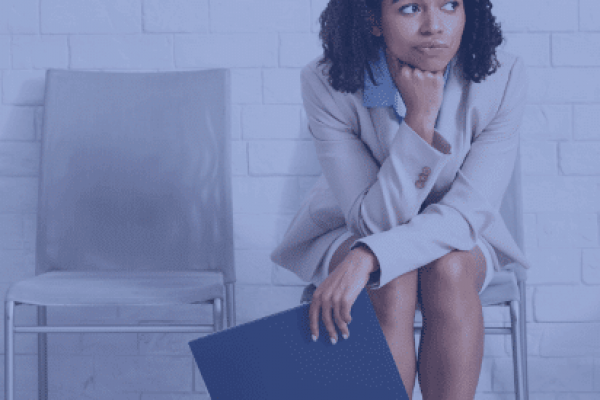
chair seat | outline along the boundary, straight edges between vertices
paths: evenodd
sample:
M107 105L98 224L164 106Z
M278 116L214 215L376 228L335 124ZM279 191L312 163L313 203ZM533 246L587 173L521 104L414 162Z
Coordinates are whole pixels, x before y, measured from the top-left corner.
M32 278L17 282L10 286L7 292L6 300L29 304L44 305L152 305L187 304L209 301L215 298L224 298L223 273L210 271L110 271L54 271L38 275Z
M518 265L513 263L506 266L500 271L495 271L493 278L488 285L480 295L480 299L482 306L488 306L500 304L509 301L520 299L519 289L517 281ZM313 294L316 289L315 284L309 284L304 290L302 294L301 303L311 302Z

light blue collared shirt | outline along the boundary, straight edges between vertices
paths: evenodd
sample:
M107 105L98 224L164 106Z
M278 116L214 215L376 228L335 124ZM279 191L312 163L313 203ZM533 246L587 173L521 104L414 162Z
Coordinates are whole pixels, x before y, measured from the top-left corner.
M385 51L382 46L379 51L379 58L375 63L371 62L370 63L374 78L378 85L374 85L369 78L367 70L365 68L365 75L363 97L363 105L366 107L384 107L393 106L400 124L406 115L406 107L401 95L396 87L388 67L385 55ZM452 66L452 59L444 74L445 86L447 82L449 73Z

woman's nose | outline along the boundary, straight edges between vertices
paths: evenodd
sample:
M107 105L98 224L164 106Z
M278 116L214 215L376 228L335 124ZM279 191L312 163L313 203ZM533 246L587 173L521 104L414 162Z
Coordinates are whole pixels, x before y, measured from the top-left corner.
M441 19L437 12L430 9L422 14L423 18L421 30L423 34L431 33L440 33L442 30L442 26Z

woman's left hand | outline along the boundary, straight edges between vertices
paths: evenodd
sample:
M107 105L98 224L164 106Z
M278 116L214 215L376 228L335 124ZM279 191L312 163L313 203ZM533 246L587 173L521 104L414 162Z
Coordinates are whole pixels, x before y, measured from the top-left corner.
M317 288L313 295L313 299L309 309L310 329L314 339L319 337L319 315L322 310L324 324L334 345L338 339L335 327L332 320L332 312L335 319L335 322L342 333L347 338L349 334L348 325L351 320L350 310L356 299L368 281L370 273L375 271L378 267L376 258L371 251L361 246L350 251L344 259Z

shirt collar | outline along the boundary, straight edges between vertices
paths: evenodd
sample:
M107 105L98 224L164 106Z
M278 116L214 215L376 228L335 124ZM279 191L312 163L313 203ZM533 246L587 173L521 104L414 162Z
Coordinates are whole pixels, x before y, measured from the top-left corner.
M379 85L374 85L369 78L367 70L365 68L365 74L363 96L363 105L366 107L382 107L393 106L397 114L403 118L406 114L406 108L401 96L394 83L388 68L384 50L382 46L379 51L379 59L374 63L370 61L370 64L375 80ZM445 86L454 60L453 58L448 65L444 74Z

